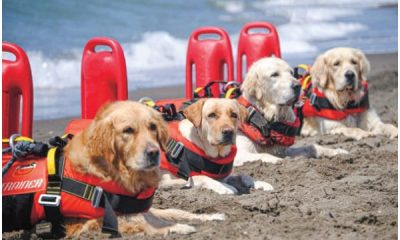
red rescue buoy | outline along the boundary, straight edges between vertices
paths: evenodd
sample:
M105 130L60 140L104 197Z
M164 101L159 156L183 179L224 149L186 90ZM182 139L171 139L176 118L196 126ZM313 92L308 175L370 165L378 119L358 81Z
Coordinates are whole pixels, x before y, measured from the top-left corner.
M203 27L195 30L191 35L189 39L188 45L186 65L186 98L190 99L193 98L193 76L192 67L195 66L195 88L204 86L211 81L217 81L224 80L224 65L227 64L227 81L232 81L234 80L232 51L231 44L228 34L223 29L216 27ZM217 84L212 87L212 94L217 97L220 94L219 87ZM213 37L210 35L217 36L217 38Z
M93 119L97 111L104 103L119 100L127 100L128 96L127 85L127 79L126 64L123 49L117 41L106 37L96 37L88 41L83 52L81 72L81 96L82 118L87 119ZM97 51L96 46L108 46L112 51Z
M11 134L18 133L27 137L32 137L33 105L33 87L31 70L29 60L25 52L22 48L15 44L3 42L2 47L3 52L7 52L12 54L15 56L15 60L6 59L2 58L2 102L2 138L9 138ZM20 130L20 113L21 97L22 99L22 126Z
M243 80L243 56L246 56L246 73L252 64L252 63L263 57L275 55L277 57L281 58L280 46L278 34L276 30L275 26L267 22L250 22L243 27L240 34L238 46L237 65L237 80L240 84ZM248 32L252 29L265 29L269 32L265 33L264 32L252 33Z

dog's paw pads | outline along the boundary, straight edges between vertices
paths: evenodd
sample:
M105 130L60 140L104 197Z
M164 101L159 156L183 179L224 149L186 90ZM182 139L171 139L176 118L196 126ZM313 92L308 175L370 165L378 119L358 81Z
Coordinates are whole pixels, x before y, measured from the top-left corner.
M259 189L265 191L273 191L274 189L272 185L266 182L262 181L255 181L254 183L254 187L255 189Z
M192 226L185 224L175 224L169 228L169 232L171 233L184 234L188 234L196 232L196 228Z

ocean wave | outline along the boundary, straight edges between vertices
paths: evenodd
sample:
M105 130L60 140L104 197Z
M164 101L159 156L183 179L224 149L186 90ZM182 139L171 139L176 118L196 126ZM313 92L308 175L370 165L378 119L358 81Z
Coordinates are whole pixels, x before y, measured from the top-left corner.
M186 57L187 40L176 38L166 32L159 31L157 32L148 32L143 34L141 40L137 42L122 44L127 66L128 79L136 77L140 79L145 79L146 72L159 69L172 68L179 66L184 66ZM80 86L80 78L82 50L72 49L67 57L60 57L54 58L46 56L43 52L33 51L28 51L27 53L30 61L35 88L58 89L76 87Z

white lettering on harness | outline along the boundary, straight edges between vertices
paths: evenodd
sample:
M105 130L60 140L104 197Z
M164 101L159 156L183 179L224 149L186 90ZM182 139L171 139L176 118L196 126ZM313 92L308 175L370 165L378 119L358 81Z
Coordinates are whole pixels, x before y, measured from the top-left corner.
M38 179L25 181L20 181L3 183L2 186L3 192L18 190L22 190L39 188L41 187L44 181L42 178Z

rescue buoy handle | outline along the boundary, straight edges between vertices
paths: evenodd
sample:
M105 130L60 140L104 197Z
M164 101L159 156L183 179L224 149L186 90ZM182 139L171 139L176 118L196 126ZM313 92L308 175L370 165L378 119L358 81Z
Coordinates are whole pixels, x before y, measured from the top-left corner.
M17 62L19 61L21 57L19 53L20 53L21 49L19 49L14 45L11 44L7 42L3 42L2 49L3 52L7 52L12 53L15 57L16 58L15 61L7 60L8 59L3 59L3 61L5 60L11 62Z
M93 38L88 42L86 46L86 50L91 52L96 53L96 49L95 51L96 46L100 46L103 45L111 48L112 51L111 52L113 55L117 50L115 49L119 49L119 46L116 45L116 40L114 40L106 38Z
M222 29L215 27L203 27L205 28L200 28L196 30L195 31L192 35L192 40L202 41L199 39L200 35L211 34L215 34L219 36L221 38L219 39L212 39L214 38L206 39L202 39L204 40L225 41L226 37L227 39L227 34Z
M273 25L270 24L266 22L254 22L254 23L246 25L245 25L244 29L243 34L252 34L248 32L250 31L248 30L252 29L257 28L267 29L269 31L266 33L257 33L255 34L260 34L269 35L274 33L274 29Z

